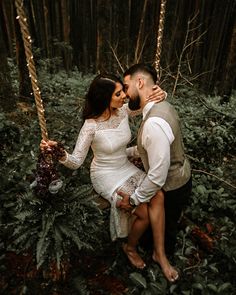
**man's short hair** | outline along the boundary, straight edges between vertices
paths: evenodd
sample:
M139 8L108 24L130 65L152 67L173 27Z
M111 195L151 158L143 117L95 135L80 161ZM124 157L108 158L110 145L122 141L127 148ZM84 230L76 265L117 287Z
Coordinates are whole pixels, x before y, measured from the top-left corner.
M157 72L153 66L149 64L139 63L133 65L125 71L123 75L124 77L129 75L132 76L135 74L141 72L139 73L149 74L152 78L154 83L156 84L158 79L158 77Z

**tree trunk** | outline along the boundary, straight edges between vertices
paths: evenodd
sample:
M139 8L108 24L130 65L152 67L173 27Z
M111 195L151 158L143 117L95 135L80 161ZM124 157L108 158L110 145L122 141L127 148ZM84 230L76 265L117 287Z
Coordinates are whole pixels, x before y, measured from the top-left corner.
M111 71L112 57L111 50L109 46L111 42L111 37L110 33L108 29L111 23L111 6L109 5L107 0L98 0L97 7L97 46L98 44L97 53L97 70L100 71Z
M70 22L70 16L68 6L68 0L62 0L61 3L61 9L62 21L63 39L64 44L65 42L65 47L63 48L64 60L64 66L67 71L69 71L70 68L71 70L71 64L72 66L71 59L70 40L69 35L70 37L70 25L69 20Z
M142 52L142 44L144 41L143 39L142 41L144 26L144 22L146 13L147 1L148 0L144 0L143 8L140 22L138 34L136 46L135 52L134 63L138 63L140 59L140 56Z
M225 78L223 81L223 83L219 89L219 94L225 98L226 101L226 103L231 95L232 91L236 82L235 79L236 81L236 27L235 25L232 38L230 46L228 58L226 63Z
M1 0L3 1L0 1L1 13L1 19L3 20L4 26L4 30L6 33L4 34L5 42L5 46L7 50L8 56L14 56L14 48L12 40L16 39L15 38L14 25L14 6L12 1L5 0Z
M28 14L28 22L33 42L33 48L37 48L37 57L44 59L44 64L52 73L61 68L58 62L62 59L61 65L68 71L75 65L82 73L104 71L121 72L132 64L129 62L146 62L153 63L156 46L156 39L157 21L160 15L160 1L150 0L139 1L133 0L120 1L96 0L57 0L53 1L47 0L38 1L32 0L24 0L23 5ZM234 64L234 42L233 26L235 26L236 12L236 0L211 0L205 1L169 0L167 1L161 59L162 71L162 80L174 83L181 52L186 35L187 22L196 15L189 34L188 44L190 44L182 57L181 74L184 82L189 81L202 86L206 92L211 93L218 88L218 92L223 95L229 96L232 89L236 88ZM20 51L21 47L20 35L17 28L15 30L14 0L1 0L0 5L2 12L0 23L3 35L2 39L7 50L8 56L15 57L20 68L20 93L24 96L29 96L29 85L28 72L25 66L24 53ZM197 42L193 41L203 34L202 38ZM14 48L16 43L16 53Z
M30 97L33 101L33 97L32 95L33 93L30 79L26 61L26 56L25 54L23 41L21 33L20 26L18 20L17 21L15 16L15 25L16 45L16 58L18 67L19 79L19 97L20 101L21 101L29 102ZM15 15L16 17L16 13L15 11Z
M0 91L0 107L4 110L2 111L8 112L14 109L15 107L15 98L14 96L12 87L11 82L10 72L7 60L7 52L4 40L3 39L3 35L2 28L0 25L0 61L1 59L0 66L0 86L1 84ZM2 19L2 7L0 3L0 16Z

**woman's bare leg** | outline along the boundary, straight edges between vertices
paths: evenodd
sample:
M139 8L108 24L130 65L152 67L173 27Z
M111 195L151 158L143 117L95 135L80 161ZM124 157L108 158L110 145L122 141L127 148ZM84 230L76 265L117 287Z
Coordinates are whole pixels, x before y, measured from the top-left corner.
M155 262L159 263L166 278L171 282L175 281L178 277L178 273L176 269L170 264L166 256L165 251L164 243L165 227L165 220L164 199L164 195L162 191L158 191L158 192L150 201L148 205L148 209L150 221L152 229L154 245L153 254L152 258Z
M138 253L136 248L139 241L139 240L147 228L149 224L149 219L147 205L146 203L145 203L138 205L134 212L135 218L131 227L131 229L128 236L128 240L127 244L123 244L123 249L131 263L131 264L140 269L142 269L146 266L143 260Z

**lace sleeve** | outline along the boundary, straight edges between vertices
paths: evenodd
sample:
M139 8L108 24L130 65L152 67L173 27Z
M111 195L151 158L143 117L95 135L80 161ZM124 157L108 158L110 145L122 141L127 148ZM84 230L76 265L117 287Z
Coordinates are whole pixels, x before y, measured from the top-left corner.
M125 104L123 107L126 111L129 116L132 117L137 116L141 114L142 114L142 110L140 109L133 111L129 109L128 104Z
M66 160L60 162L67 167L71 169L78 169L83 163L87 155L92 142L94 137L96 124L93 120L86 120L80 131L74 150L72 154L66 153Z

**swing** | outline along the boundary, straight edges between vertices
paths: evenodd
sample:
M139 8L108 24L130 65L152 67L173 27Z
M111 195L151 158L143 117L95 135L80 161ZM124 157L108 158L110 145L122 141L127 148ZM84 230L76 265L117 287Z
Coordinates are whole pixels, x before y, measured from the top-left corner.
M17 19L18 19L22 36L28 69L36 105L37 113L38 116L42 139L46 141L48 140L48 134L46 124L46 120L44 115L44 111L43 102L41 96L41 92L38 83L35 65L32 52L32 45L31 47L32 40L29 32L27 20L23 5L23 0L15 0L15 4L17 12ZM36 194L42 197L48 197L48 188L51 193L56 193L61 188L62 184L58 178L53 162L57 160L61 155L62 147L59 143L56 148L45 152L41 152L38 159L37 168L36 180L31 184L31 188L35 188ZM163 35L165 14L166 0L161 0L159 26L158 28L156 54L155 57L154 66L158 74L158 77L160 77L160 63L161 51Z

